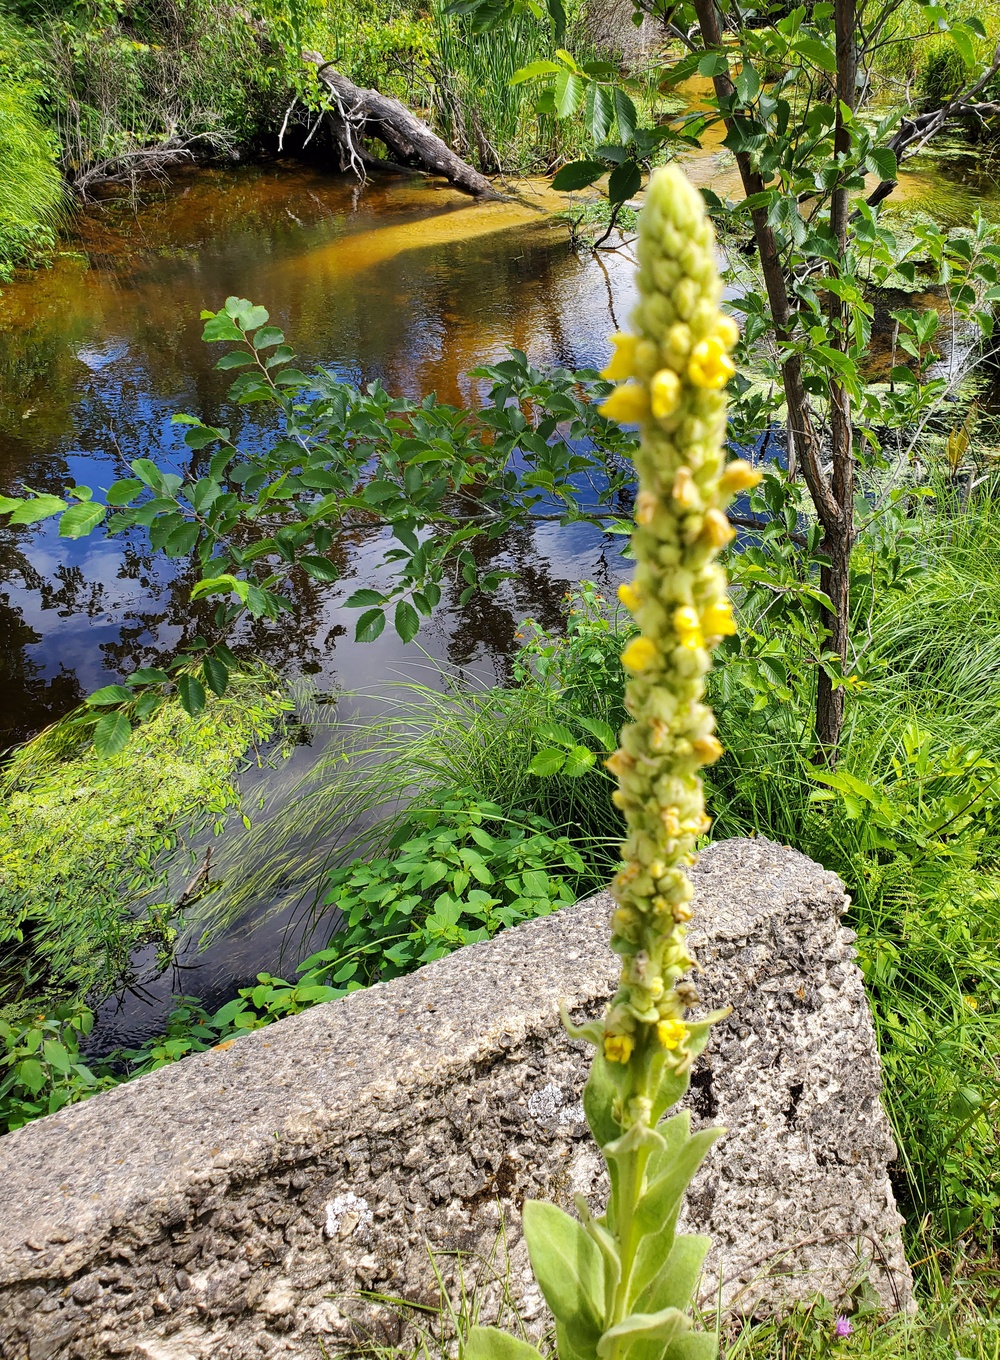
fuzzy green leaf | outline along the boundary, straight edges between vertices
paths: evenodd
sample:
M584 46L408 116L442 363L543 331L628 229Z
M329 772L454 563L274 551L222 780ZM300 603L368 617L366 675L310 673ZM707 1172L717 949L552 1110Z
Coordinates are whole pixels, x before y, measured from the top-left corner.
M598 1343L597 1352L602 1359L618 1352L623 1341L629 1349L630 1343L656 1341L668 1344L690 1329L691 1324L686 1315L676 1308L667 1308L659 1312L651 1314L632 1314L605 1332Z
M587 1348L595 1344L602 1330L604 1285L602 1256L598 1247L579 1222L553 1204L530 1200L524 1205L523 1222L531 1263L540 1288L553 1314L564 1327L573 1346Z
M657 1234L648 1236L641 1242L632 1279L631 1307L638 1313L654 1313L670 1308L686 1311L690 1306L706 1255L711 1246L711 1238L694 1234L678 1236L668 1247Z
M539 1350L523 1341L493 1327L472 1327L469 1332L465 1345L461 1353L463 1360L541 1360Z

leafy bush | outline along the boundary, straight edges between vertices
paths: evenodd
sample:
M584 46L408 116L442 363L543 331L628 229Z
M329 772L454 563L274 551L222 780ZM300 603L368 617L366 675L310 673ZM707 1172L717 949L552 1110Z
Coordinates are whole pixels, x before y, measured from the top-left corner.
M410 971L461 946L490 938L500 929L546 914L577 899L588 868L580 854L544 817L502 808L469 794L444 799L439 806L410 810L390 843L390 852L371 861L360 859L332 872L325 904L342 914L344 922L324 954L335 982L384 980Z

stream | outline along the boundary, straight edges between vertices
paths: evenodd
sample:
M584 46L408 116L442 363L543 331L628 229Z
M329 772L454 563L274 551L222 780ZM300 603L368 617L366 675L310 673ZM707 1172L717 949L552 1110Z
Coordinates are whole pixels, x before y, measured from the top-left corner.
M518 346L535 363L580 367L604 363L608 336L630 313L634 265L627 254L575 255L551 212L564 204L543 185L523 184L517 203L477 203L447 186L415 175L367 183L290 163L186 171L137 210L110 204L81 216L52 265L4 286L0 295L0 492L60 492L67 481L106 487L138 455L181 467L190 455L170 415L189 410L251 442L259 435L251 414L226 405L229 375L214 371L219 349L202 344L200 313L235 293L266 306L305 367L320 363L356 385L377 379L391 392L415 397L434 389L447 402L476 402L478 389L466 370ZM144 553L137 539L59 539L51 524L0 531L0 750L24 738L73 708L95 688L174 655L184 640L185 567ZM252 650L306 692L350 695L335 705L337 720L378 716L393 680L440 685L447 674L486 684L509 680L519 623L528 616L558 628L565 593L586 577L611 593L626 570L621 540L584 526L540 524L499 549L498 564L519 573L494 598L442 607L420 633L420 651L387 632L373 644L353 642L354 612L338 607L359 586L375 584L376 542L350 544L344 578L333 588L316 594L296 618L255 630ZM103 1005L98 1028L102 1050L156 1034L174 993L199 996L210 1009L266 968L289 976L309 946L292 903L308 885L289 883L275 915L273 900L254 903L203 951L193 935L167 973L156 977L152 959L136 959L138 985ZM291 756L243 776L246 795L273 810L336 738L332 710L304 700L307 714ZM693 168L695 180L725 191L729 155L710 145ZM941 193L942 175L935 169L907 177L905 195ZM954 192L1000 208L997 185L962 187L956 178ZM174 879L192 871L186 858Z

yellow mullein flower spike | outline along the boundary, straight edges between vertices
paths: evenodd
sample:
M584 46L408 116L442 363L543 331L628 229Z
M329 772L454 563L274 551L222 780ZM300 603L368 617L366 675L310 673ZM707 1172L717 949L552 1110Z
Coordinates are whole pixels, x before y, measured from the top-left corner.
M735 630L723 572L713 560L735 533L722 510L732 496L754 484L758 474L744 461L724 465L725 387L735 370L728 353L740 338L735 322L722 314L712 228L701 197L675 165L653 171L639 222L639 299L631 320L635 338L620 342L606 376L630 378L600 409L614 418L642 423L642 439L634 457L638 480L633 547L641 582L642 634L629 641L620 657L628 673L626 707L630 720L606 766L619 785L611 796L627 822L622 871L614 878L613 947L621 956L620 984L596 1037L607 1061L625 1065L616 1072L616 1120L623 1130L647 1118L662 1073L687 1071L694 1046L684 1015L695 993L682 977L693 964L685 941L694 893L685 869L693 863L698 839L709 827L698 770L723 754L703 698L712 645ZM619 587L619 599L634 613L641 601L634 583Z
M636 613L641 604L641 598L638 592L631 583L623 582L617 587L617 597L620 603L632 613Z
M717 322L715 332L727 349L733 349L738 342L740 337L738 325L733 318L726 314L721 314Z
M681 379L672 369L662 369L655 374L650 383L650 401L652 414L657 419L662 420L673 414L679 404L681 389Z
M635 384L629 383L615 389L597 408L600 414L621 423L637 423L645 419L649 413L649 396L645 388Z
M622 664L628 669L638 673L646 670L652 667L658 659L659 655L657 647L650 639L640 636L632 640L624 649L621 655Z
M635 351L638 337L618 331L610 337L614 350L609 362L601 372L601 377L610 381L618 381L634 376L635 368Z
M694 385L711 390L720 390L725 387L736 372L735 366L727 353L723 341L715 334L698 343L693 349L688 366L688 378Z

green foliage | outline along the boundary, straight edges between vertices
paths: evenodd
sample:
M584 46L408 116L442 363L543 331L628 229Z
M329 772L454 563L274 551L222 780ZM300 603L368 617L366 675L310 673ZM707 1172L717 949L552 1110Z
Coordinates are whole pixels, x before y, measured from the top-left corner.
M336 983L358 978L366 983L398 976L466 944L489 938L498 930L549 913L562 905L578 900L588 867L572 843L541 816L506 810L469 794L444 798L437 806L409 808L385 855L372 860L358 859L331 874L325 905L342 914L344 923L333 938L326 957Z
M55 162L53 141L36 114L35 97L29 85L0 81L0 280L8 276L13 266L26 262L51 247L63 200L61 178ZM0 14L0 46L5 42L5 21ZM0 76L3 63L0 57Z
M236 997L210 1015L195 998L179 997L162 1033L138 1049L117 1050L97 1061L81 1058L81 1044L92 1031L95 1016L86 1005L66 1003L21 1021L0 1021L0 1132L4 1132L110 1087L209 1048L228 1047L242 1035L320 1003L340 998L360 985L354 981L343 987L331 986L326 979L329 969L322 955L299 964L300 979L292 983L262 972L254 985L242 988Z
M104 754L87 740L93 711L64 720L18 749L3 770L0 809L0 1000L6 1014L19 1014L48 998L83 995L92 988L103 994L118 982L135 947L150 941L168 955L177 932L171 903L155 900L164 887L163 853L176 847L186 826L223 825L229 810L240 806L234 775L246 751L271 736L282 712L289 707L272 675L236 675L226 700L212 699L197 718L171 704L143 727L126 754L106 740Z

